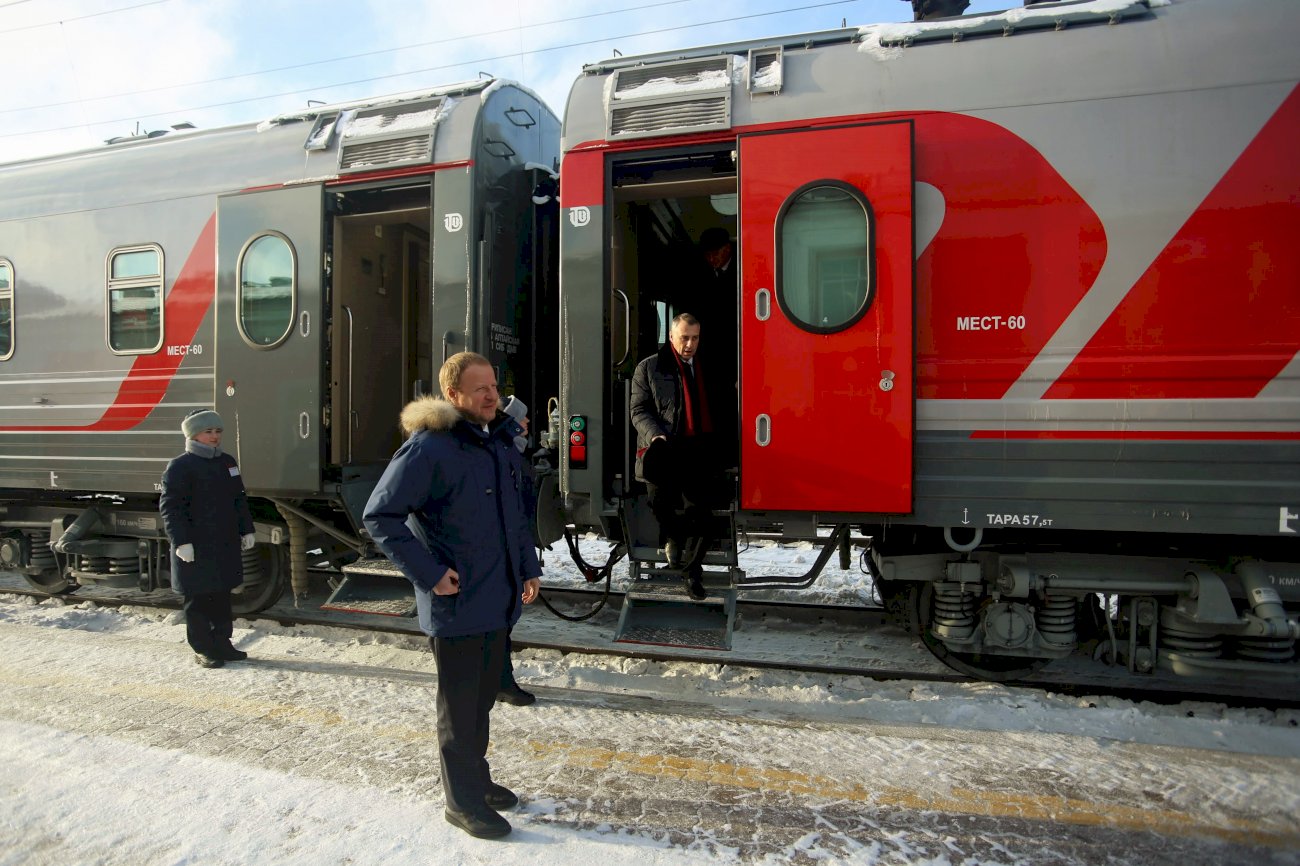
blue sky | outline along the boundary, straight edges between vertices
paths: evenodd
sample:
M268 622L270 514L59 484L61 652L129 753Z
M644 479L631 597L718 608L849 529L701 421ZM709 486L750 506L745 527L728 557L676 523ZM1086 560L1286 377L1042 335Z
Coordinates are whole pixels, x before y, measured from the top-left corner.
M559 114L582 65L620 53L624 55L790 33L911 19L911 4L905 0L627 0L601 3L582 0L105 0L0 0L0 55L6 72L0 94L0 162L99 145L107 138L189 122L203 129L257 120L303 107L310 100L336 102L451 83L489 74L518 80L532 88ZM973 0L967 13L1020 6L1019 0Z

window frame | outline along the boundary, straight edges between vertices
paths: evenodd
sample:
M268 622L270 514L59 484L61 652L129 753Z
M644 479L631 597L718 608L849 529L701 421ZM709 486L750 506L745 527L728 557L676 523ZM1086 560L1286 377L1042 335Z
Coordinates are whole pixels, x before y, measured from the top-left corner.
M0 362L7 361L13 357L16 346L16 279L14 266L8 258L0 257L0 269L7 269L9 276L8 288L0 287L0 302L8 298L9 304L9 349L7 353L0 355Z
M876 218L870 201L859 189L841 179L825 178L804 183L789 194L779 208L773 227L774 271L773 275L774 293L779 308L789 321L802 330L816 334L831 334L846 330L861 320L873 306L877 294L876 231ZM822 187L831 187L846 193L862 208L866 224L865 261L868 269L865 294L856 311L844 321L831 326L814 325L795 314L787 301L784 270L785 250L783 242L785 220L802 195L810 190ZM836 247L841 251L847 247Z
M235 273L235 321L237 330L243 342L251 348L261 350L272 350L285 343L294 330L297 308L299 262L296 247L288 236L282 232L267 228L255 234L246 241L237 257ZM289 296L290 305L285 330L277 339L269 343L260 343L251 338L245 327L244 320L244 265L247 254L258 241L267 237L273 237L279 239L289 251L292 269Z
M165 342L166 329L165 323L166 273L165 256L162 246L156 243L142 243L111 248L105 259L105 292L104 296L105 324L105 343L112 354L125 356L154 354L159 351ZM112 295L114 291L137 288L150 288L157 287L158 329L158 339L152 347L135 349L116 349L112 342ZM152 251L157 255L158 273L147 277L131 277L115 278L111 275L114 258L124 253Z

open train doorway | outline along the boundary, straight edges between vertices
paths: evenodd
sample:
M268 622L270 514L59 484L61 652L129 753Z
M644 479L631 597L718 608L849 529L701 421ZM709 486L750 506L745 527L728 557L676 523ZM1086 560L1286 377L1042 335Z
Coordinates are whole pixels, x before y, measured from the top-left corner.
M403 189L341 194L336 198L332 229L332 333L329 382L333 420L330 447L330 465L349 466L385 463L402 441L397 422L401 408L410 398L437 391L432 351L430 252L430 189L426 183Z
M611 423L630 448L611 452L609 459L622 462L606 469L630 479L635 437L629 418L630 380L639 361L653 354L668 341L671 322L678 313L690 313L701 322L699 359L726 384L715 391L729 398L721 414L730 430L719 430L720 437L734 440L734 421L738 404L737 375L739 353L737 311L739 265L736 166L732 144L652 155L644 154L612 165L612 208L610 232L610 283L613 299L609 351L614 370L610 406L620 407ZM725 267L713 268L700 242L725 245L729 254Z

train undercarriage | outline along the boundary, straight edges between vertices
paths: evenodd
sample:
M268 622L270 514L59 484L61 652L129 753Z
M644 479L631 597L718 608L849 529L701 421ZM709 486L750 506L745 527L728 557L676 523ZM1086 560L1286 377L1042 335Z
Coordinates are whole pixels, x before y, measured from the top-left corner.
M937 658L962 673L988 680L1016 680L1036 671L1052 661L1082 652L1140 675L1162 671L1189 677L1242 677L1257 681L1300 683L1300 663L1297 659L1300 563L1241 557L1209 559L1112 553L1072 553L1059 550L1019 549L1005 544L994 550L917 554L873 550L873 568L882 600L896 623L918 637Z

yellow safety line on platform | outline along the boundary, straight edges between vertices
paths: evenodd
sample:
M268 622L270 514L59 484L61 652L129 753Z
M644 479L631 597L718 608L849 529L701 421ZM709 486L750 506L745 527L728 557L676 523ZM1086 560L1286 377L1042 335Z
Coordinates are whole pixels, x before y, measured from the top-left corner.
M1175 836L1200 835L1236 842L1283 848L1300 846L1300 831L1271 829L1264 821L1223 817L1226 826L1206 823L1183 811L1095 803L1050 795L1031 795L949 788L942 794L928 795L892 787L876 789L827 777L771 768L760 768L671 755L644 754L568 744L531 741L533 752L538 758L565 758L572 764L596 770L618 770L642 776L668 778L745 789L813 796L828 800L850 800L878 807L1045 821L1119 829L1140 830Z
M1152 832L1172 836L1207 836L1228 841L1280 848L1300 848L1300 832L1293 829L1272 829L1266 821L1221 817L1218 824L1207 823L1196 816L1174 810L1094 803L1065 797L949 788L941 794L925 794L894 787L871 788L864 785L796 771L751 766L664 754L647 754L565 743L530 741L526 745L534 757L562 761L587 769L620 771L645 777L672 779L751 790L811 796L827 800L848 800L876 807L1000 817ZM329 727L344 726L362 728L369 737L388 737L409 741L436 740L435 729L359 725L337 712L283 703L275 704L151 683L108 684L89 678L48 673L34 675L0 667L0 684L73 689L83 701L90 693L125 696L203 710L219 709L244 717Z

